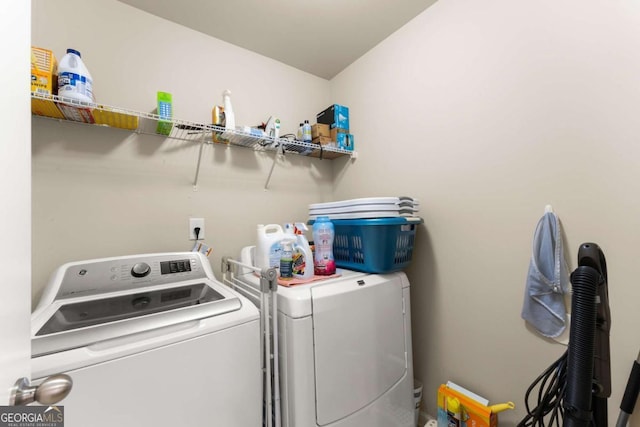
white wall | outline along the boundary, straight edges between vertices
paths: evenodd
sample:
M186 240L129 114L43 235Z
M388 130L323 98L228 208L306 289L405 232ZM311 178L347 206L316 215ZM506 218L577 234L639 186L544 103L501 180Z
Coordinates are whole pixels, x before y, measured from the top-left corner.
M20 0L13 0L2 5L12 12L0 15L0 39L12 41L2 45L0 59L0 73L5 81L4 96L0 104L0 124L4 132L0 147L0 193L2 197L2 206L0 210L0 268L3 272L0 294L0 343L2 347L0 354L0 405L8 405L10 392L17 379L30 376L30 338L29 305L31 272L30 267L30 193L31 179L30 170L29 81L28 77L29 55L30 5Z
M434 415L437 385L448 380L456 381L496 402L514 400L517 410L500 414L500 424L513 425L524 416L523 398L527 387L551 362L561 355L565 347L545 341L526 328L520 316L533 232L546 204L552 204L563 222L571 268L575 268L577 247L588 240L601 245L607 258L612 319L611 346L613 394L609 402L610 423L614 422L631 365L640 348L640 290L636 271L640 233L640 156L638 108L640 101L640 4L632 2L577 1L493 1L441 0L331 80L332 101L349 105L359 158L355 164L342 169L344 161L335 162L335 199L380 195L410 195L420 198L425 225L418 231L415 255L408 273L411 279L415 373L424 382L426 410ZM632 425L640 427L640 417L633 418Z
M332 162L289 155L276 166L268 191L263 190L274 155L216 145L205 145L197 192L193 187L199 145L151 136L140 136L119 130L87 128L80 125L33 118L33 297L36 301L52 270L68 261L137 253L190 250L192 245L188 239L188 217L205 217L206 242L215 248L210 262L218 272L221 256L235 256L242 247L254 242L256 224L307 220L307 204L329 199L332 189ZM32 15L32 44L51 49L60 60L69 47L79 50L93 77L97 102L142 111L152 111L155 107L157 90L173 93L174 117L210 124L212 106L222 103L222 90L231 89L237 125L257 125L273 114L282 119L282 133L294 132L301 120L310 119L329 104L329 82L325 80L148 14L113 0L70 0L58 1L34 0ZM212 25L223 17L211 17Z

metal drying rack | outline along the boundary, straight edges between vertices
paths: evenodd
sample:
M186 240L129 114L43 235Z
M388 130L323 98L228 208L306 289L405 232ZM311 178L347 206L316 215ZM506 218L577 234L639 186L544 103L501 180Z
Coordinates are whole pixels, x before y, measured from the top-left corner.
M260 310L260 346L262 350L263 388L263 427L281 427L279 376L277 304L277 273L275 268L260 269L240 262L228 257L223 257L221 269L223 283L249 299ZM256 274L259 279L259 287L238 278L239 275Z

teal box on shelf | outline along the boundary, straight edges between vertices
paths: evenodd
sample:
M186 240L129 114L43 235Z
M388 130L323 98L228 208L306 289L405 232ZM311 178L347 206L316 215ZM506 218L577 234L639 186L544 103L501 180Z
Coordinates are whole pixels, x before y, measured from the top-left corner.
M316 115L316 119L317 123L324 124L328 124L332 128L339 128L349 130L349 111L348 107L336 104L333 104L321 112Z
M336 147L342 149L352 151L354 150L354 138L353 134L345 133L337 133L336 136Z

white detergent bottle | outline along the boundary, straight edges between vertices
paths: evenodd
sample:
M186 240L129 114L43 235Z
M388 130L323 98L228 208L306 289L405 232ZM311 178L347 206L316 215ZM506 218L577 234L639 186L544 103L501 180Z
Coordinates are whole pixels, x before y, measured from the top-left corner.
M93 83L91 75L81 58L80 52L73 49L67 49L67 53L62 58L58 66L58 96L62 97L90 103L94 103L93 87Z
M314 275L314 266L313 255L307 239L304 234L308 229L304 223L295 223L294 232L296 236L296 240L293 252L293 277L295 278L304 280L312 278Z
M281 253L282 248L281 241L286 237L281 226L277 224L271 224L265 225L259 224L257 227L257 234L255 260L255 266L262 269L263 268L279 267L280 263Z

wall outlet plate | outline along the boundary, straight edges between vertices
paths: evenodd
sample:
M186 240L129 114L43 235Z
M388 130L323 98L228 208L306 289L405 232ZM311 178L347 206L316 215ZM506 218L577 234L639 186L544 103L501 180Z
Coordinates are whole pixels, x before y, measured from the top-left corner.
M197 240L205 240L205 225L204 218L189 218L189 240L196 240L196 238L195 228L199 227L200 229L199 233L197 237Z

